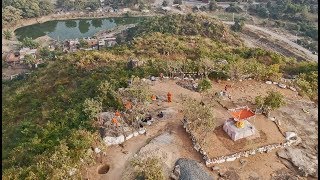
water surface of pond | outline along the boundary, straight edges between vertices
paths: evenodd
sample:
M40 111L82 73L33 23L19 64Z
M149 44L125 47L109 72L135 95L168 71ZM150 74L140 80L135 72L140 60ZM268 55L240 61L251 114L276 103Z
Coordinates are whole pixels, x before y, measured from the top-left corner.
M146 17L112 17L114 18L91 19L64 20L59 20L49 21L44 23L31 25L19 28L14 32L20 41L26 37L30 37L34 39L43 36L47 35L52 38L58 40L73 39L77 38L90 37L94 35L97 32L101 30L114 28L118 25L130 24L135 23L144 19Z

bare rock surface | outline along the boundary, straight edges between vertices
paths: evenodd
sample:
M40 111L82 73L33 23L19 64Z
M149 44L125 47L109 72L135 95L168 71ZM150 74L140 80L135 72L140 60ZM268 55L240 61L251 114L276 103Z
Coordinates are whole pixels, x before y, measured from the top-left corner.
M317 159L313 159L308 156L303 150L296 148L288 147L277 152L277 155L282 158L289 160L302 176L306 176L310 175L314 177L317 177L317 173L318 165Z
M181 158L177 160L176 165L179 165L180 169L180 173L179 180L213 180L213 177L208 174L205 170L203 166L199 163L193 160L188 159L184 158Z

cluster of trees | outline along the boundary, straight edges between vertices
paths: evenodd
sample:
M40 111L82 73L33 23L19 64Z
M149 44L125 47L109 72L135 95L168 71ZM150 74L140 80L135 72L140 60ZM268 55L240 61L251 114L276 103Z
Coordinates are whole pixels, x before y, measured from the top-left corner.
M210 0L208 8L209 11L214 11L219 9L219 8L215 0Z
M21 49L22 48L26 47L24 48L29 48L34 49L39 47L40 45L40 44L32 39L32 38L27 37L23 39L20 44Z
M297 85L301 90L299 93L303 95L307 95L309 97L313 100L318 101L318 71L310 71L312 72L304 73L300 73L295 83L297 84Z
M96 10L101 7L101 5L100 0L57 0L56 4L58 8L61 8L67 10L83 10L89 7L92 10Z
M2 2L2 15L3 25L14 24L20 19L23 18L32 18L41 16L49 14L53 12L55 7L52 1L48 0L27 0L29 1L23 0L5 0L3 1Z
M265 97L259 96L255 97L255 102L258 108L261 108L266 115L269 116L270 112L279 108L283 105L285 104L284 97L281 93L274 91L269 91Z
M128 40L132 40L133 37L153 32L168 33L177 35L181 35L194 36L198 35L210 38L219 41L229 42L236 43L240 44L239 40L231 35L228 34L226 27L216 20L212 18L205 16L196 15L192 14L183 15L177 14L173 14L175 15L171 15L159 17L153 17L142 22L137 26L133 28L129 29L128 36Z
M226 12L239 13L243 11L242 8L234 3L231 3L225 10Z
M58 0L54 5L54 2L50 0L3 0L2 3L2 20L3 25L16 25L17 21L23 18L34 18L47 15L53 13L56 8L61 8L67 10L85 10L87 7L94 11L101 7L101 3L100 0Z
M233 25L231 26L231 30L236 31L237 32L242 31L242 30L244 26L244 19L238 18L236 18Z
M13 35L12 31L8 30L4 30L3 34L5 38L5 39L10 40L11 39Z
M263 18L270 18L276 20L287 20L291 21L295 23L299 26L297 31L301 32L306 36L308 36L318 41L318 28L307 18L309 13L317 13L314 11L318 11L317 8L315 10L315 2L311 1L307 1L302 3L302 1L286 0L287 1L278 0L275 2L270 1L266 4L253 4L248 7L249 12L254 13ZM318 6L316 1L316 7Z
M4 84L4 92L16 92L13 94L3 96L4 103L3 108L3 131L4 135L3 142L7 146L3 147L3 168L4 172L3 177L9 179L36 179L40 178L47 179L63 179L70 178L68 174L72 168L78 169L77 174L79 174L80 167L92 159L93 152L88 154L87 150L92 146L92 142L99 142L98 135L92 132L91 123L83 111L82 105L86 98L91 96L96 93L93 87L97 87L95 76L86 75L82 72L79 72L73 65L63 62L55 61L50 67L35 71L28 79L17 81L11 81ZM43 84L47 84L44 88ZM80 159L84 159L83 163Z
M206 79L203 79L199 82L198 87L199 92L203 92L209 90L212 86L212 85L209 79L208 78L204 78Z
M189 124L189 128L196 131L201 132L209 132L215 128L215 120L216 122L214 115L210 109L210 107L203 105L199 102L193 99L187 98L185 98L183 102L184 108L183 110L185 117Z

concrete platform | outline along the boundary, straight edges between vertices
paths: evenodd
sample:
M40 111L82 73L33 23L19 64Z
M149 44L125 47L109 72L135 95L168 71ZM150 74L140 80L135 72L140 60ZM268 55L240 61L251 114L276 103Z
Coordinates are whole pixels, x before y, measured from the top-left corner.
M230 119L224 122L223 129L231 138L234 141L251 136L255 134L256 133L256 129L246 120L243 120L244 124L244 127L242 128L237 128L235 125L235 121Z

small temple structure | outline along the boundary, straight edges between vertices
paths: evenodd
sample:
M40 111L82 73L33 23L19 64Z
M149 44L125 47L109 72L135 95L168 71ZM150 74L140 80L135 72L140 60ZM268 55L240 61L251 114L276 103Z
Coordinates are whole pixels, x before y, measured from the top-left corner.
M255 116L255 113L250 110L247 106L239 108L232 110L230 114L231 114L232 118L229 119L224 122L223 128L226 133L230 136L232 140L236 141L237 140L251 136L255 134L256 133L256 129L249 123L248 119L249 119Z

